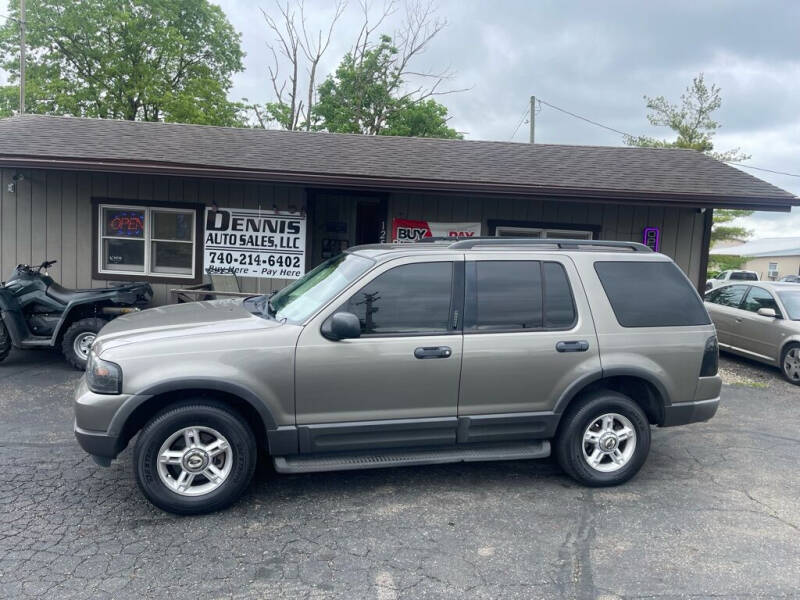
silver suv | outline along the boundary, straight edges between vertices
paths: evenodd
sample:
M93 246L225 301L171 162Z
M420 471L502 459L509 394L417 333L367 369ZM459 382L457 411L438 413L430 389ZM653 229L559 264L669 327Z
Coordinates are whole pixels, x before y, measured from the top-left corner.
M693 285L670 259L636 243L495 238L357 247L329 260L273 296L173 305L121 317L108 324L97 338L75 400L75 433L80 445L106 467L138 432L133 457L134 474L144 495L163 510L185 514L212 511L234 502L250 483L258 455L269 455L280 473L294 473L469 461L517 460L547 457L553 448L559 464L571 477L588 486L617 485L633 477L648 457L651 425L670 426L711 419L718 407L721 381L717 374L718 348L714 327Z

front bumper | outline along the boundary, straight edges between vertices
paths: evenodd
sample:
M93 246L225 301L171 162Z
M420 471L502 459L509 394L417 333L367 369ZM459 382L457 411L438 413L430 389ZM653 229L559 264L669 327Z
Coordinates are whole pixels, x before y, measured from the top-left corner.
M123 439L119 436L110 435L105 432L98 432L81 429L76 422L74 425L74 434L81 448L92 456L96 463L102 466L109 466L111 461L124 449L125 443Z
M120 423L123 419L114 419L120 414L126 411L119 411L132 396L123 394L115 395L97 394L89 390L83 376L75 392L74 409L75 413L74 432L79 445L101 465L106 466L123 450L127 443L122 434Z
M688 424L690 423L706 421L713 417L718 408L720 399L718 396L714 398L673 404L664 408L664 422L660 425L663 427L668 427Z

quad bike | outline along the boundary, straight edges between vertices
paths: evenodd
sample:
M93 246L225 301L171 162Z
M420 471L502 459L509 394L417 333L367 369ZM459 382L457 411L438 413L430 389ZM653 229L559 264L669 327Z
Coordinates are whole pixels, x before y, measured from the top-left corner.
M11 278L0 285L0 362L7 357L12 347L27 349L33 348L60 347L67 361L80 371L85 368L91 346L97 334L108 320L125 313L139 311L141 307L147 305L152 297L152 289L148 283L135 283L105 288L72 290L61 287L48 275L47 269L57 261L46 261L37 267L19 264Z

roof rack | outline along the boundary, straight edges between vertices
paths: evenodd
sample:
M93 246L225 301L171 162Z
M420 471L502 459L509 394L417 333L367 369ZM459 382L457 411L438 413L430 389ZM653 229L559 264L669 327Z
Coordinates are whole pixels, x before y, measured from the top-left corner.
M437 243L448 242L448 248L455 249L470 249L483 246L489 247L494 246L553 246L563 250L589 250L593 248L606 248L621 249L636 252L652 252L651 248L640 243L634 242L602 240L593 240L522 238L482 236L467 238L437 237L424 238L417 243Z

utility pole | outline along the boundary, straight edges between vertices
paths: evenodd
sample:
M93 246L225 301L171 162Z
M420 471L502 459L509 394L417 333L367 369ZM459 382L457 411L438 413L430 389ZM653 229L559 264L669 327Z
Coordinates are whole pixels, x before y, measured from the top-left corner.
M20 96L19 101L19 114L25 114L25 77L26 55L26 15L25 0L20 0L20 19L19 23L20 29L20 75L19 92Z
M530 96L530 116L529 120L530 124L530 144L535 144L535 107L536 101L535 96Z

